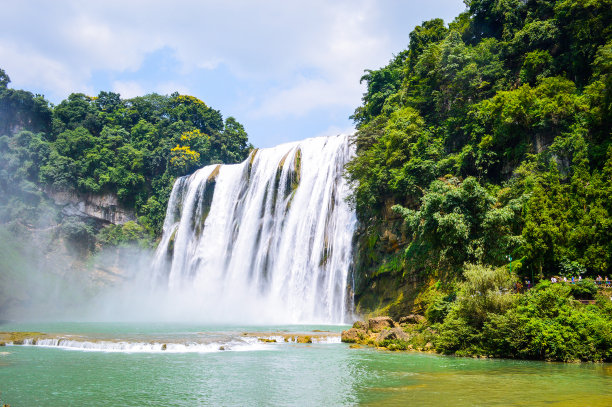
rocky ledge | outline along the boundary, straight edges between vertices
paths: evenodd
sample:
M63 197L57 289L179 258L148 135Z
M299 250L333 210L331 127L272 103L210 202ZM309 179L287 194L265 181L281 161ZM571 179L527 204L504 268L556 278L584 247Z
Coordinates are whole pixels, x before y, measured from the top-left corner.
M123 224L129 221L135 221L136 217L134 212L125 208L121 205L117 196L111 193L99 194L87 194L66 190L60 190L49 188L44 191L54 202L58 206L62 207L62 214L65 216L74 216L88 218L93 218L100 221L115 224Z
M433 351L433 346L431 340L435 333L426 323L426 318L420 315L411 314L400 318L397 322L387 316L382 316L368 319L367 321L356 321L350 329L342 332L341 337L342 342L356 344L375 346L379 348L390 350L402 350Z

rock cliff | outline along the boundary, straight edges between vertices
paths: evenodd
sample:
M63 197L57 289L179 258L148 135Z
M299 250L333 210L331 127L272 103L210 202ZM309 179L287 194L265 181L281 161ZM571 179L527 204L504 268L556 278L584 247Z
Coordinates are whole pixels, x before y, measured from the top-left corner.
M406 263L410 260L405 258L404 253L410 239L405 235L402 217L390 209L396 202L388 200L381 212L380 216L361 222L356 234L356 246L354 258L354 288L355 310L358 315L389 315L396 318L412 312L414 300L417 296L421 287L422 282L417 273L407 273Z
M48 189L44 192L53 200L55 204L61 207L61 211L64 216L74 216L86 218L92 218L106 223L119 224L123 224L127 222L137 220L134 212L121 206L116 195L110 193L100 194L85 194L74 191Z

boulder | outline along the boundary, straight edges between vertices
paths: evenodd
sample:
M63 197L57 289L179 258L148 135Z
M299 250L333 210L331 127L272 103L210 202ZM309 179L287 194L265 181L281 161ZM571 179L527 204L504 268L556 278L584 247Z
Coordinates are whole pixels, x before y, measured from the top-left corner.
M400 325L405 324L419 324L423 323L427 320L424 316L416 314L409 314L411 315L404 316L399 319L399 321Z
M397 340L408 341L411 337L399 327L396 327L391 329L380 332L376 339L377 344L386 340Z
M390 317L384 316L380 316L382 317L370 318L368 321L368 327L370 331L375 332L379 332L387 328L391 328L395 327L394 321Z
M343 342L350 343L354 343L358 342L364 338L366 337L366 331L362 329L353 328L349 328L351 329L342 332L341 335L341 341Z
M368 325L366 322L362 321L357 321L353 324L352 328L360 329L364 330L368 330Z

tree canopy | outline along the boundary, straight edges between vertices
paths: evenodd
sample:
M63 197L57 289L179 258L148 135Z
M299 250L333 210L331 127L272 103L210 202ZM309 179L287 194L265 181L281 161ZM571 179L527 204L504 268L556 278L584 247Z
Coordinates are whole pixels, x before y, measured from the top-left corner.
M612 239L610 198L612 155L611 137L612 77L612 4L611 0L547 1L497 0L467 0L466 10L447 26L440 18L424 22L410 33L408 47L392 58L388 65L376 70L367 70L362 79L367 86L362 105L355 110L357 156L347 165L347 176L353 187L352 201L362 222L375 224L389 218L388 207L394 204L396 213L403 215L405 233L403 273L458 272L466 261L499 266L511 255L516 270L525 275L580 274L611 274Z
M87 193L112 193L117 195L122 205L135 211L139 217L139 224L155 236L161 231L166 205L174 179L189 173L202 166L215 163L235 163L244 160L251 148L245 128L231 116L224 120L221 113L195 97L176 93L168 96L153 94L124 100L116 93L103 91L94 97L79 93L73 94L54 107L41 96L25 91L8 88L11 79L0 69L0 145L2 180L2 197L0 218L4 221L14 219L17 210L24 216L33 215L41 198L36 186ZM28 191L37 196L36 202L21 199Z

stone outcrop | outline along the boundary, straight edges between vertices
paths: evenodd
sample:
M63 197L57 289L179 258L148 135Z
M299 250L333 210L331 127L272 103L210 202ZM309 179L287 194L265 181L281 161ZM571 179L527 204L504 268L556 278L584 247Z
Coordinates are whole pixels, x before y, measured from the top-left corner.
M431 352L435 351L431 342L434 332L428 327L420 322L426 323L426 319L420 315L412 314L403 318L404 323L400 324L396 323L393 319L387 316L372 318L366 322L362 321L356 321L351 328L341 333L341 341L352 344L351 348L361 345L372 345L378 348L394 351L399 350L407 350Z
M426 318L424 316L416 314L409 314L411 315L404 316L399 319L399 323L400 325L409 324L421 324L426 322Z
M387 328L391 328L395 327L394 321L390 317L382 316L381 317L371 318L368 321L368 330L375 332L379 332Z
M353 324L352 328L360 329L365 331L368 330L368 324L363 321L357 321Z
M404 207L414 208L421 203L417 200L397 201L393 199L387 199L378 215L359 224L355 238L356 245L354 250L353 265L355 311L360 314L386 314L396 319L411 312L422 281L419 273L408 272L404 252L411 239L411 235L407 235L403 217L392 209L394 205L398 204Z
M395 327L387 330L384 330L377 335L376 339L376 343L380 343L386 340L397 340L408 341L411 337L399 327Z
M362 329L354 328L350 328L350 329L342 332L341 335L341 340L342 342L351 343L356 343L361 341L368 336L366 330Z
M49 189L44 192L53 200L55 204L62 207L61 211L64 216L73 216L89 218L93 218L103 222L115 224L123 224L129 221L135 221L136 217L133 211L123 208L120 204L117 196L111 193L101 194L85 194L72 191L66 191Z

